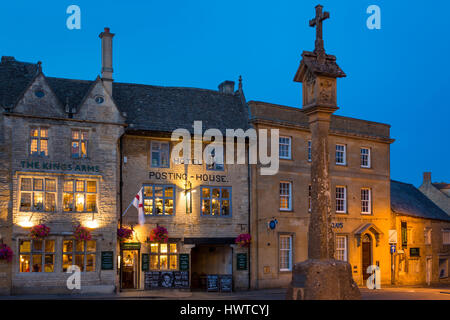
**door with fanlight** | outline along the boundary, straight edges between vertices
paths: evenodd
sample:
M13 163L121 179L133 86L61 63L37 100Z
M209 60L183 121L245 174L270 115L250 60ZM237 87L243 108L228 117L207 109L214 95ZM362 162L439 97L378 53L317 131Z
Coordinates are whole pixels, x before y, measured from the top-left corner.
M362 266L363 280L365 281L369 278L371 274L367 272L368 267L372 265L372 258L373 260L372 253L372 238L369 234L365 234L363 238L362 245Z

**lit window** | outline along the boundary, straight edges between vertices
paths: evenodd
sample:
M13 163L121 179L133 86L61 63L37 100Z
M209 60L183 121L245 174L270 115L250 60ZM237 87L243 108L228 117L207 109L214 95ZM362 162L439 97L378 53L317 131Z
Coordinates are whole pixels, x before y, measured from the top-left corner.
M178 256L177 243L150 243L150 270L178 270Z
M72 158L87 158L88 137L88 133L87 131L79 130L72 130L72 139L71 150Z
M346 198L346 187L341 186L337 186L336 189L336 212L341 213L346 213L347 209Z
M63 240L63 255L62 268L63 272L67 272L68 268L73 265L79 266L81 272L96 272L96 240L80 241L71 239L69 240Z
M290 182L280 182L280 210L284 211L288 211L292 209L292 183Z
M225 170L224 169L223 150L216 155L216 149L212 149L211 153L209 155L209 160L210 164L206 163L206 166L207 170L221 171Z
M282 159L291 159L291 137L279 137L279 158Z
M279 240L280 245L279 248L280 252L279 253L279 270L282 271L291 271L292 269L292 236L288 235L280 235Z
M55 240L20 240L19 251L19 272L53 272L55 263Z
M95 212L97 207L97 182L92 180L82 180L78 179L76 180L68 180L64 181L63 204L63 210L67 212Z
M162 142L152 141L151 144L151 167L158 168L168 168L169 166L169 143L167 142Z
M56 179L40 178L21 178L20 195L20 211L27 211L52 212L56 211Z
M226 217L231 216L231 188L227 187L201 187L201 212L202 216L221 216Z
M371 189L366 188L362 188L361 191L361 213L364 214L371 214Z
M312 143L310 139L308 142L308 161L311 162L312 160Z
M346 146L337 144L336 147L335 159L337 165L346 165Z
M144 185L144 215L153 215L157 216L166 215L173 215L175 211L174 209L175 203L175 187L172 185Z
M361 148L360 151L360 155L361 167L364 168L370 168L371 164L370 153L370 149L368 148Z
M336 245L335 256L336 260L347 261L347 236L336 235Z
M40 128L32 128L30 131L30 155L37 156L48 156L48 129L46 128L42 128L38 127Z

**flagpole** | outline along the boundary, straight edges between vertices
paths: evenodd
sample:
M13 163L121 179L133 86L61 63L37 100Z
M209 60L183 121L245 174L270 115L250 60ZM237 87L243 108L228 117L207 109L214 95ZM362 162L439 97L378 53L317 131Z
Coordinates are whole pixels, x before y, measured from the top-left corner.
M122 215L122 217L125 215L133 203L133 201L131 201L129 205L126 209Z

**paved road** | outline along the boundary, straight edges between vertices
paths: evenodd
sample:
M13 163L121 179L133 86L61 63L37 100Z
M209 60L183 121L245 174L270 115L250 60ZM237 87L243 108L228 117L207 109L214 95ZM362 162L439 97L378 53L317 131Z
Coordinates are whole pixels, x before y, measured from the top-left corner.
M284 300L286 289L271 289L269 290L261 290L233 293L184 292L182 291L135 291L123 292L116 295L49 295L5 296L0 296L0 300L33 299L43 299L47 300L60 299L79 299L108 300L112 299L117 300L204 300ZM363 300L450 300L450 287L444 288L404 288L383 288L379 290L375 290L361 289L362 296Z

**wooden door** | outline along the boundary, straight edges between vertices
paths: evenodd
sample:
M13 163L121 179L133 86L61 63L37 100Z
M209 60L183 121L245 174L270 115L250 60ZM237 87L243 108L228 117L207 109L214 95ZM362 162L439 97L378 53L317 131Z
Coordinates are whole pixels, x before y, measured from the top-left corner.
M363 280L367 280L370 276L371 274L367 272L368 267L372 265L372 239L369 235L365 234L363 239L362 246L362 264Z

